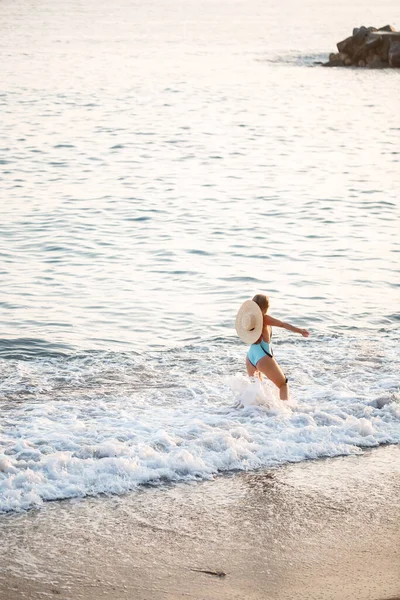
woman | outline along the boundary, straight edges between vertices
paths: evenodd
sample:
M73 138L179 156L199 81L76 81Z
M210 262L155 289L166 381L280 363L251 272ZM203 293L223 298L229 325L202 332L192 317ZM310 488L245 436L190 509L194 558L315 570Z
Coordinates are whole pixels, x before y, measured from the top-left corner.
M272 330L272 326L284 328L295 333L299 333L304 337L308 337L309 333L307 330L298 328L287 323L274 318L267 314L269 307L269 298L262 294L257 294L253 299L245 302L240 308L236 318L236 330L240 338L247 343L251 344L246 357L246 364L248 375L251 376L265 374L279 389L280 400L289 400L289 388L286 377L279 366L273 355L271 344Z

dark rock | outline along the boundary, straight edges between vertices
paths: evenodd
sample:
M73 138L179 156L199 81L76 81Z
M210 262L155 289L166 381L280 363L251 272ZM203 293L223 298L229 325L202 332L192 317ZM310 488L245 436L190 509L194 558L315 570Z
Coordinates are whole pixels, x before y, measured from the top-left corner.
M392 43L396 42L400 42L400 32L392 31L378 31L370 34L370 38L379 37L381 40L380 44L376 47L375 51L380 57L383 62L389 62L389 50Z
M390 45L388 56L390 66L396 68L400 68L400 41L392 41Z
M391 25L387 25L385 26L380 28L376 31L389 32L396 32L396 31Z
M376 51L382 61L387 63L389 60L388 56L391 43L391 41L389 37L385 36L380 36L381 38L381 42L379 46Z
M382 42L382 36L370 36L366 39L365 44L365 45L369 50L378 47Z
M338 53L332 53L329 57L329 62L322 66L345 66L356 65L361 67L378 68L382 68L389 65L393 67L400 67L400 32L396 32L392 26L387 25L378 29L372 26L368 27L362 26L353 29L353 35L341 41L337 45Z
M365 40L354 52L352 56L353 62L357 62L360 60L366 60L367 56L371 53L371 51L378 47L381 43L381 37L379 36L369 37L368 35Z
M345 61L348 60L348 55L344 53L331 53L329 56L329 62L324 64L324 66L343 66L345 65Z
M348 54L351 58L355 53L364 43L368 37L369 33L370 33L364 25L356 30L353 30L357 32L352 36L338 43L337 47L339 51Z
M337 44L337 48L339 52L342 52L349 53L349 51L352 47L354 42L353 41L353 36L352 36L338 43Z
M355 43L359 45L363 43L369 33L368 28L364 27L366 26L361 26L356 34L353 36Z
M367 58L367 67L370 68L375 69L384 68L388 66L387 62L383 62L378 54L373 54Z

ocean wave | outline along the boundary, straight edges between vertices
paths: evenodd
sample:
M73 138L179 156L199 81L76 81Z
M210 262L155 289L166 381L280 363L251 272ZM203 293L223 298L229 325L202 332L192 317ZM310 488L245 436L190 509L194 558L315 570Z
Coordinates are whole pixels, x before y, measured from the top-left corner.
M389 355L386 346L377 347L372 357L366 340L335 335L307 343L307 359L304 363L304 346L299 343L276 345L276 354L289 373L294 400L286 404L279 401L275 389L267 382L251 381L243 375L245 346L215 337L163 352L137 353L121 352L83 352L66 356L39 356L31 360L0 360L0 511L15 511L38 507L45 501L101 494L119 494L134 490L141 485L190 481L211 478L225 472L256 469L323 457L361 453L362 449L390 443L400 443L400 400L394 355Z
M258 62L265 62L274 65L288 65L312 67L320 65L323 63L328 61L328 53L310 53L308 54L292 53L286 54L278 54L255 59Z
M31 360L40 357L65 357L72 349L70 345L58 343L50 342L43 339L29 338L2 338L0 341L0 359Z

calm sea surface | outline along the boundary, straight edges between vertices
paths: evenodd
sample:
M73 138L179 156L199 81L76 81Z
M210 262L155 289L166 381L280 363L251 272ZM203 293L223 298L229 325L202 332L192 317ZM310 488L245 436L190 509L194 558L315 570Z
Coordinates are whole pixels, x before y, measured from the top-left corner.
M142 3L120 0L29 3L5 0L1 4L0 183L1 205L0 232L0 511L34 507L46 500L106 492L122 493L142 483L206 478L222 471L275 466L290 461L361 452L361 448L400 442L399 351L399 211L400 167L399 70L324 69L318 65L356 25L400 25L397 2L305 2L301 8L296 2L159 0ZM243 378L246 347L235 336L234 321L239 304L259 291L270 295L272 315L312 331L309 340L276 329L275 355L292 382L293 404L282 407L267 384L258 388ZM243 411L231 407L245 396Z

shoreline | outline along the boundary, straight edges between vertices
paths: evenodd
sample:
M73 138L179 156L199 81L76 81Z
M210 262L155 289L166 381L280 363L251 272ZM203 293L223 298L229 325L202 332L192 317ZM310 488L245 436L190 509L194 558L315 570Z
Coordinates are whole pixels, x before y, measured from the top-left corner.
M113 599L155 600L181 598L226 600L231 599L384 600L400 599L400 502L400 446L383 446L360 455L291 464L274 470L237 474L199 483L171 485L160 488L145 488L126 495L48 503L42 509L0 517L0 598L6 600L33 600L56 597L78 600Z

